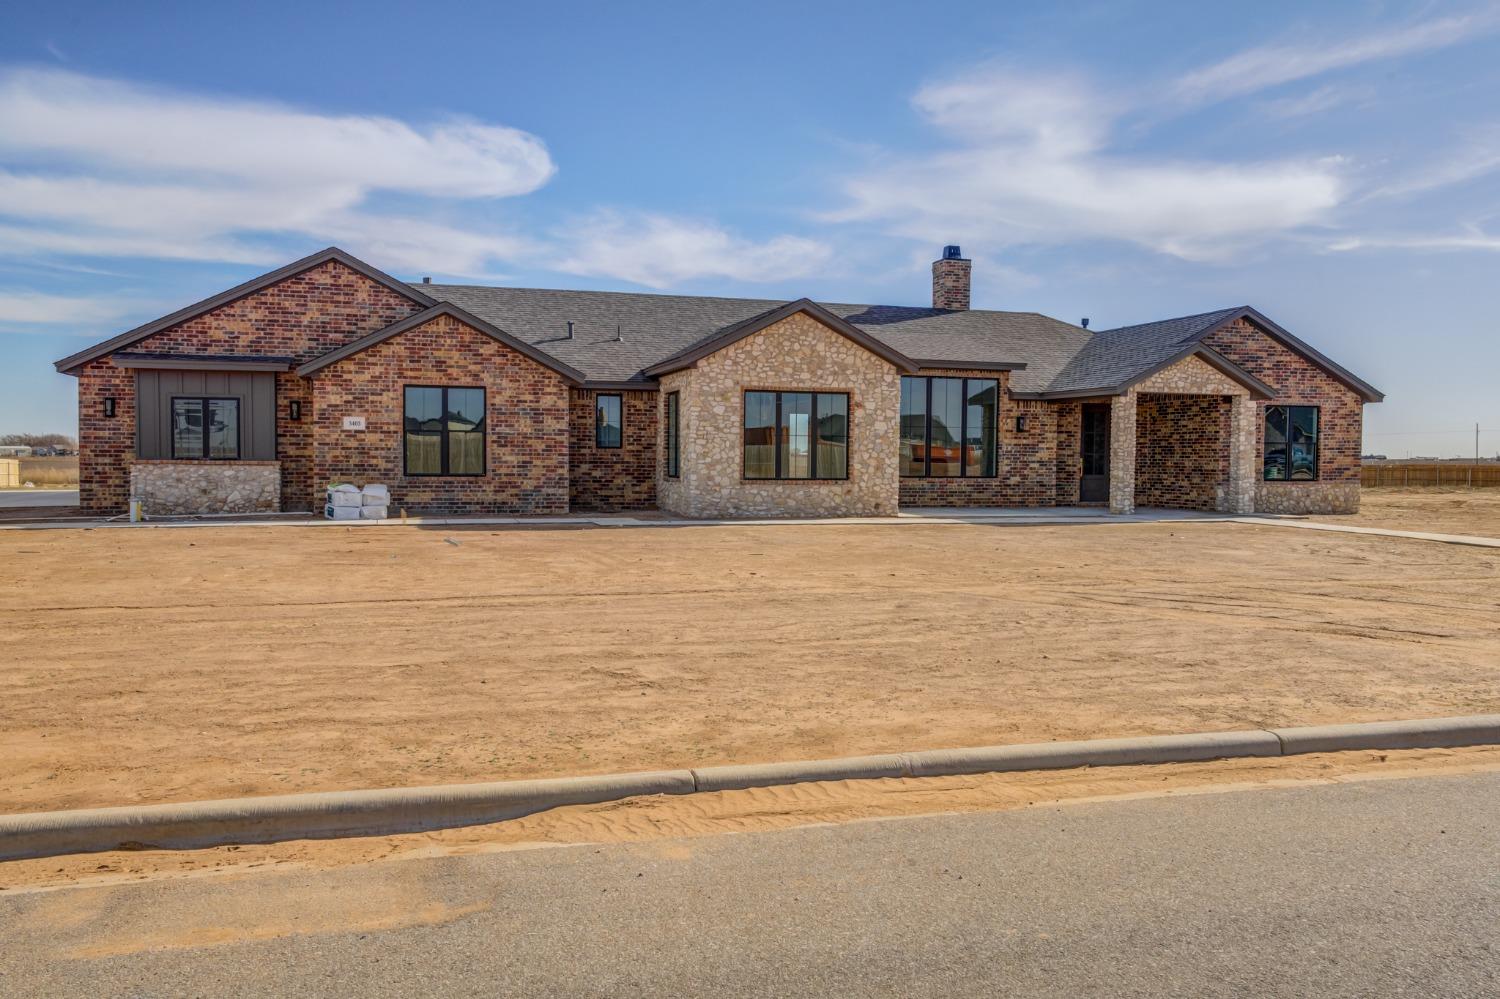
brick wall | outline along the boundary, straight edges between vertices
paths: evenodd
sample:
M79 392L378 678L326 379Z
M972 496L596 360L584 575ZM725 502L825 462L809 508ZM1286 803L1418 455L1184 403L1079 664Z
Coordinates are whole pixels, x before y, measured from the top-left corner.
M329 261L131 345L129 351L187 354L225 354L291 356L301 363L420 310L420 305L337 261ZM129 466L134 457L135 433L134 374L115 367L107 357L88 363L80 374L79 395L81 504L85 512L106 514L122 512L128 498ZM277 374L278 454L282 462L282 503L287 510L310 509L313 498L311 435L306 425L291 422L287 417L289 400L302 399L304 414L310 411L311 393L307 382L290 373ZM120 400L114 420L102 417L102 398L109 394Z
M1051 506L1057 502L1058 434L1058 408L1046 402L1014 399L1009 392L1009 372L950 369L922 370L920 376L998 378L1002 390L998 418L998 449L997 476L992 478L947 477L933 478L904 477L900 479L900 505L918 507ZM1026 416L1026 430L1016 430L1016 417Z
M1319 405L1320 411L1319 469L1316 482L1258 482L1254 509L1260 512L1353 512L1358 509L1363 400L1357 393L1293 351L1281 345L1249 321L1242 318L1209 336L1204 342L1277 390L1276 398L1258 404L1255 417L1257 457L1263 446L1265 405ZM1253 473L1260 479L1258 464Z
M1212 511L1217 508L1229 483L1229 430L1230 408L1228 397L1144 394L1137 399L1135 505Z
M498 514L560 514L568 510L569 478L569 396L567 383L555 372L449 316L442 316L329 366L313 376L314 483L321 491L330 481L377 482L390 486L393 507L416 512ZM408 385L486 388L486 470L483 476L404 476L404 387ZM364 416L365 431L345 431L342 426L345 416Z
M658 412L658 393L654 391L626 391L611 393L621 396L623 429L622 446L618 448L598 448L595 442L595 397L596 391L576 388L570 392L570 504L573 509L607 511L652 509L656 501L655 483Z

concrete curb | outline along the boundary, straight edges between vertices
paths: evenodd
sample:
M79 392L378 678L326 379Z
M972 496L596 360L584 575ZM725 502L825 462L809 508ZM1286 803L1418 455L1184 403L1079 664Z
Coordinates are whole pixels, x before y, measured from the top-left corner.
M495 822L565 805L597 803L644 795L680 794L794 784L803 782L912 777L1197 761L1241 757L1271 757L1331 751L1500 745L1500 714L1422 720L955 749L761 765L732 766L587 777L393 789L317 793L0 816L0 861L112 850L132 845L177 849L295 839L397 834Z

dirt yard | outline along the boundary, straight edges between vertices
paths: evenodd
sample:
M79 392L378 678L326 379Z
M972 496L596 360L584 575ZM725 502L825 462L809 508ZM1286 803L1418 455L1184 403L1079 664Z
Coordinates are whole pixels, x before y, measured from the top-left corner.
M834 756L893 750L1500 711L1500 557L1485 549L1230 524L1060 526L802 526L562 530L262 528L0 532L0 629L7 646L0 678L0 812L330 789L409 785Z
M1500 489L1427 488L1413 489L1374 488L1362 490L1360 511L1357 515L1335 517L1319 516L1313 519L1328 522L1453 534L1470 534L1500 539Z

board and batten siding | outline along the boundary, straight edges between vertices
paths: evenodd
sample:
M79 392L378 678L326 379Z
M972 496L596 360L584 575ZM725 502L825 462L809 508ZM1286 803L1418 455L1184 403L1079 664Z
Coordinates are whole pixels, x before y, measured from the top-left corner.
M230 372L141 369L136 372L137 456L142 459L172 459L172 398L177 397L236 398L240 406L240 460L276 460L276 396L275 375L271 372Z

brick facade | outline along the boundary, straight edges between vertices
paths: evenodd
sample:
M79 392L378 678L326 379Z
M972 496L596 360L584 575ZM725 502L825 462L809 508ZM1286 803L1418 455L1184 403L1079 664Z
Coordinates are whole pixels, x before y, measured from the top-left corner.
M337 261L329 261L132 344L127 350L149 353L288 356L300 364L421 310L419 304ZM135 455L134 373L118 368L106 357L89 362L79 376L80 504L87 513L115 514L123 511L128 501L129 466ZM310 384L289 372L277 374L277 451L282 464L282 503L285 510L313 509L314 495L312 440L307 422L311 405ZM288 404L295 399L303 401L304 422L290 421ZM103 417L103 398L117 398L116 417Z
M654 391L599 391L575 388L570 394L570 506L575 510L620 511L653 509L656 503L656 475L658 419L658 393ZM618 448L599 448L595 443L595 398L597 394L615 394L621 397L622 423L622 446Z
M559 374L450 316L443 315L323 368L312 377L314 482L319 490L332 481L377 482L390 486L393 507L411 512L498 514L557 514L567 512L569 488L569 387ZM404 471L404 386L484 387L486 391L486 462L483 476L407 476ZM364 431L342 429L346 416L363 416L366 424Z
M1229 480L1229 452L1225 442L1229 439L1230 404L1228 396L1147 394L1139 397L1136 426L1136 473L1135 500L1138 506L1163 507L1211 511L1219 508Z
M1320 409L1319 469L1316 482L1262 481L1259 463L1253 471L1258 481L1255 493L1255 511L1277 513L1318 512L1356 512L1359 504L1363 401L1357 393L1305 358L1277 342L1247 319L1239 319L1209 336L1204 342L1278 391L1274 399L1258 403L1255 416L1256 454L1262 453L1264 433L1264 410L1267 405L1317 405Z

